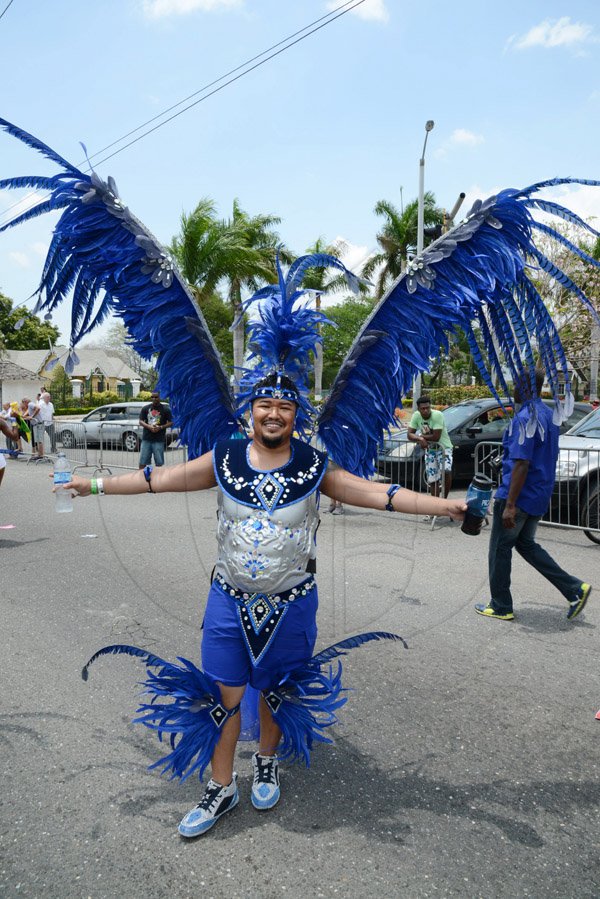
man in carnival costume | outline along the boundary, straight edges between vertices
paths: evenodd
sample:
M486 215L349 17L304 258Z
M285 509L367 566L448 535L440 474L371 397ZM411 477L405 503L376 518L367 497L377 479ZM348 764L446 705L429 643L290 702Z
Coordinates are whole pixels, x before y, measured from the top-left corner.
M258 381L251 394L252 440L233 440L216 443L214 450L186 464L95 481L75 477L69 486L80 495L202 490L218 486L218 557L205 613L202 641L202 672L218 686L223 719L211 762L212 777L199 804L184 817L178 831L187 838L206 832L220 816L238 804L237 776L233 770L234 754L240 731L240 705L247 683L259 691L260 743L253 760L252 804L259 810L272 808L280 798L277 752L283 732L285 753L298 738L291 708L285 716L285 700L278 689L290 676L308 682L318 673L311 659L316 638L317 589L314 577L319 494L360 507L463 518L464 502L443 500L359 478L328 463L326 454L293 437L300 397L294 381L276 372ZM333 711L346 700L340 697L341 680L320 673L321 699L313 696L313 709L326 717L316 731L299 737L304 752L310 748L311 738L321 739L320 729L333 721ZM357 639L369 640L393 635L366 634Z
M157 493L218 488L218 559L207 605L202 650L204 671L185 658L175 665L139 647L119 645L100 648L83 669L84 680L92 661L107 654L124 653L140 658L147 666L146 692L151 698L140 706L136 720L170 739L171 753L154 765L183 779L212 765L212 775L201 803L180 822L180 833L189 838L205 832L239 800L232 762L240 728L240 705L245 691L259 690L260 744L253 761L252 803L259 809L271 808L279 799L278 758L309 759L313 742L330 742L324 734L343 703L340 663L334 670L330 662L366 641L401 638L380 631L352 636L312 656L316 635L315 539L319 495L364 508L463 517L464 503L417 494L398 486L369 481L384 432L393 422L398 400L441 348L448 349L448 335L460 326L468 339L474 360L491 392L499 399L492 372L506 396L505 365L516 383L533 361L532 340L537 346L555 397L554 419L561 422L572 410L568 366L556 329L527 271L531 258L594 311L582 291L539 250L532 237L536 227L594 265L600 264L531 214L537 208L593 231L567 209L535 196L540 189L576 179L553 179L476 202L466 220L428 247L393 284L361 328L317 417L308 400L310 363L325 315L308 307L302 281L308 270L330 266L342 271L353 290L359 282L335 257L318 253L296 259L285 276L277 264L278 283L259 290L249 302L256 302L259 315L248 324L251 368L244 370L237 399L232 396L229 379L204 320L171 256L120 200L114 180L82 172L34 136L0 118L0 127L57 164L62 170L54 177L30 176L0 179L0 187L46 190L50 195L0 230L47 211L63 209L53 235L33 312L50 312L71 292L72 335L63 363L68 375L77 363L76 344L113 310L124 320L134 348L146 359L156 359L160 394L167 396L190 462L171 468L149 468L106 480L74 478L70 487L80 495ZM253 439L236 440L246 413L251 412ZM533 409L527 425L528 433L543 427ZM306 440L313 433L327 453L314 449ZM568 386L564 403L558 397L562 378Z

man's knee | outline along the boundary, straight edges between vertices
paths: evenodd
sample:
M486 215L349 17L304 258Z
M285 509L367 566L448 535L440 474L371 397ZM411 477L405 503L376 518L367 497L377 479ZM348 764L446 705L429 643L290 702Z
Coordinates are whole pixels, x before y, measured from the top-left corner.
M224 705L227 709L231 709L240 704L247 685L239 686L229 686L219 682L217 682L221 693L221 698Z

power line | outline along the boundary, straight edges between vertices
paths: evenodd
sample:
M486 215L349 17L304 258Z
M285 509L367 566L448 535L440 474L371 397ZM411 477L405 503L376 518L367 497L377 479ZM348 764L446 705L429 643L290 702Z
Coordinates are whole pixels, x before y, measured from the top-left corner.
M88 162L150 124L199 94L204 94L200 98L147 130L112 153L102 158L97 164L102 164L197 105L223 89L323 28L332 22L361 5L366 0L348 0L339 6L295 32L221 76L124 135L88 158ZM4 220L10 211L25 201L28 196L4 210L0 215L0 222ZM206 94L205 91L227 78L236 72L240 72Z
M242 69L284 44L326 19L329 20L334 14L345 7L352 6L347 12L351 11L357 6L365 0L349 0L334 9L278 42L225 73L176 103L169 107L93 154L88 159L92 159L110 149L143 128L166 115L173 110L212 87Z
M5 8L0 15L0 19L2 19L2 18L10 7L14 1L15 0L9 0L9 2Z

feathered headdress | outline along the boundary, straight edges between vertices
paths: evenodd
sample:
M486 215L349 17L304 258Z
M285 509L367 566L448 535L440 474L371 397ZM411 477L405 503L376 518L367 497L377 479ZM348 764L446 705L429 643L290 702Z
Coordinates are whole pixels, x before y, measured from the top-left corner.
M304 278L309 269L334 267L342 271L351 290L358 293L360 280L342 264L340 260L330 254L316 253L296 258L284 276L277 256L278 283L259 290L244 304L245 308L258 304L258 317L250 321L247 328L249 354L248 361L256 364L246 369L240 382L238 400L241 413L247 410L256 395L256 386L271 374L287 376L296 386L298 409L296 427L300 433L306 432L312 424L316 412L309 400L309 379L317 344L322 341L320 326L331 323L323 313L310 307L309 299L316 291L300 288ZM265 388L272 395L273 389Z
M239 429L241 411L251 402L257 381L270 372L290 376L298 387L299 425L305 427L312 410L308 401L308 371L324 316L302 303L302 281L309 268L332 266L342 270L353 288L358 281L335 257L317 253L296 259L284 277L278 262L278 284L259 290L249 302L258 302L258 318L249 322L250 359L257 365L243 373L238 408L227 375L205 321L171 256L120 200L114 181L81 172L36 138L0 118L1 127L60 166L60 173L52 177L20 177L0 180L0 188L34 188L49 191L49 197L2 227L0 231L48 211L62 209L42 274L34 312L52 312L67 295L72 296L71 339L64 368L73 370L76 344L112 311L122 317L137 352L146 359L155 358L161 392L168 397L191 459ZM474 361L495 397L494 374L506 394L502 357L515 384L534 363L534 350L540 353L556 402L556 421L568 416L572 407L568 366L558 332L529 273L539 266L594 312L583 291L536 246L533 235L536 230L558 241L592 266L600 264L551 227L533 219L530 210L537 209L599 234L569 210L534 196L540 189L570 183L599 186L600 182L580 179L554 179L519 190L507 190L473 206L466 220L436 241L398 278L367 319L343 363L317 421L318 434L337 463L362 477L371 474L384 431L393 423L394 409L417 373L428 370L431 358L448 345L447 335L458 325L467 334ZM559 402L559 373L565 381L566 398Z

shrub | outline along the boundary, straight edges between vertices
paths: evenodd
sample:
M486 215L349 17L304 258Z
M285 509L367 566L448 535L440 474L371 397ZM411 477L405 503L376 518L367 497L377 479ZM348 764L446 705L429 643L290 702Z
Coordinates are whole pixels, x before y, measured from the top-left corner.
M464 385L460 386L450 386L423 390L423 393L429 395L433 406L446 406L455 404L464 400L490 397L491 393L485 385Z

